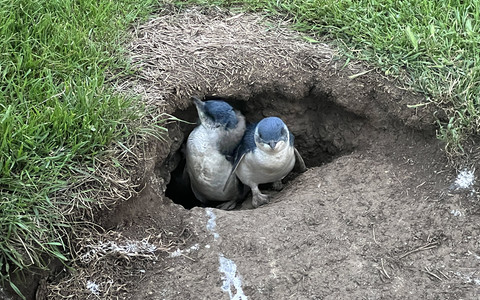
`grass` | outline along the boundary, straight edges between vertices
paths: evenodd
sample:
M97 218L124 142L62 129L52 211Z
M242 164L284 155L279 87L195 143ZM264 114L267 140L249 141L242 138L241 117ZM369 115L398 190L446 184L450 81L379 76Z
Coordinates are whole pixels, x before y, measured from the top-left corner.
M206 4L213 4L231 7L240 5L244 8L273 14L288 15L293 21L295 29L312 34L321 39L335 42L343 51L345 58L363 60L377 67L388 75L399 78L414 90L424 92L428 97L429 103L435 103L447 111L447 119L439 119L438 137L447 142L447 151L452 154L460 154L464 152L463 147L469 138L480 133L480 33L480 4L476 1L449 0L443 1L415 0L283 0L198 0L192 2Z
M65 262L69 254L66 237L72 223L63 212L62 207L78 205L58 196L72 181L71 177L75 170L92 168L96 157L114 141L122 140L131 134L130 124L141 118L145 112L141 106L133 100L118 96L105 83L106 69L127 68L126 63L122 61L120 44L128 25L151 12L155 1L151 0L138 1L134 0L100 1L88 0L0 0L0 218L0 261L1 279L10 283L13 289L18 290L10 280L9 275L30 266L45 267L47 258L53 256Z

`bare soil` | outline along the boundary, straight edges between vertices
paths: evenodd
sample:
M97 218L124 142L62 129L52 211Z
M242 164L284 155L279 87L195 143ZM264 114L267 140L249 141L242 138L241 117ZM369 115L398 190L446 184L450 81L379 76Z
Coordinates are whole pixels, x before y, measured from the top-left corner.
M412 93L374 71L362 73L370 68L358 63L345 65L330 46L321 43L309 44L287 28L288 23L253 14L237 14L217 9L190 8L183 11L166 11L132 31L132 41L128 48L132 63L139 65L138 72L115 83L121 92L140 94L147 104L191 122L195 122L196 114L188 96L195 94L209 98L221 97L243 112L249 121L257 121L266 116L281 116L296 137L296 145L309 167L306 173L289 176L283 191L268 191L273 196L271 203L251 210L247 201L233 212L195 206L194 200L175 185L175 170L182 161L181 146L193 125L170 123L167 141L147 141L138 150L138 164L133 182L142 182L138 195L100 214L96 221L105 231L94 232L76 242L77 251L85 258L77 263L77 269L48 282L48 299L416 299L477 299L480 295L480 208L477 182L463 189L452 188L458 172L449 165L442 150L444 146L435 138L434 107L428 105L413 109L406 106L425 102L424 96ZM136 244L135 252L119 246ZM118 247L105 247L110 242L115 242ZM467 166L472 171L477 161Z

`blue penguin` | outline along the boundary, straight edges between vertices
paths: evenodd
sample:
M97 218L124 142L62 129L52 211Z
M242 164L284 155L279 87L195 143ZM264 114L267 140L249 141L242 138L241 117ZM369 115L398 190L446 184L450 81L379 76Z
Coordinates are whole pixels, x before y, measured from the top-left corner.
M263 204L268 203L268 196L261 193L258 187L259 184L274 182L281 183L281 180L294 168L296 161L300 171L304 172L306 168L305 164L300 154L294 146L294 136L289 131L285 123L279 117L269 117L263 119L256 124L249 125L246 130L245 134L235 152L234 167L227 181L227 186L230 181L234 181L232 177L238 177L242 183L250 187L252 192L252 204L255 208Z
M225 209L233 209L238 201L242 199L245 195L242 183L235 178L225 185L225 180L229 175L233 168L233 157L234 151L243 137L245 131L246 125L244 116L238 111L234 110L228 103L218 100L210 100L204 102L194 96L193 99L198 113L200 124L190 133L186 145L186 165L185 170L189 177L191 187L197 199L205 204L213 202L219 202L218 208Z

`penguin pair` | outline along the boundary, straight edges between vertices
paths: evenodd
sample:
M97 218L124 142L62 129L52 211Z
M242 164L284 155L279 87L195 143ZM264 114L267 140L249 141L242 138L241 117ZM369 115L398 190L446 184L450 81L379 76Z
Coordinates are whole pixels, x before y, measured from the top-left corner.
M255 124L246 125L245 117L239 112L235 110L226 102L219 100L202 101L196 97L192 97L198 113L200 123L189 135L186 146L186 163L185 170L189 177L192 190L198 200L204 203L218 203L217 207L223 209L233 209L239 201L243 200L248 192L247 186L252 190L252 204L255 208L268 202L268 196L260 192L258 185L263 183L280 182L293 168L297 161L300 171L306 170L304 161L294 146L294 137L289 131L287 125L278 117L268 117Z

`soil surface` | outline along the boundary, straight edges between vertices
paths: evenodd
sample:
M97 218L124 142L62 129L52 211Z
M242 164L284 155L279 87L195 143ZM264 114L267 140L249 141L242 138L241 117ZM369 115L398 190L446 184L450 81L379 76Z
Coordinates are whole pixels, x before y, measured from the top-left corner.
M296 146L306 161L308 169L304 174L291 174L282 191L265 191L272 195L271 203L251 210L248 200L234 211L224 211L213 208L194 207L194 200L175 185L175 171L182 161L181 146L193 125L171 122L167 141L147 141L138 151L139 164L132 181L144 183L138 195L100 214L96 221L105 229L75 242L80 258L75 269L61 278L49 278L47 299L386 299L477 299L480 295L480 212L478 185L474 180L474 163L459 171L450 167L442 151L443 146L435 137L433 108L428 105L415 109L407 108L408 104L424 103L424 96L407 91L361 64L347 64L336 56L334 49L323 43L310 44L287 28L288 23L252 14L238 14L217 9L190 8L182 11L168 10L132 31L132 42L127 47L133 64L138 65L138 72L114 83L121 92L139 94L147 104L193 123L197 116L189 97L193 94L208 98L221 97L243 112L249 121L257 121L266 116L280 116L296 137Z

